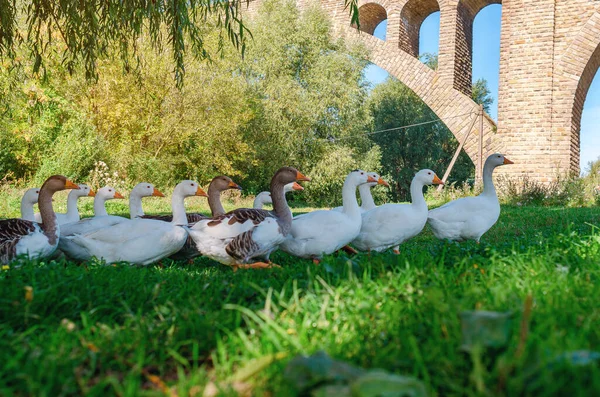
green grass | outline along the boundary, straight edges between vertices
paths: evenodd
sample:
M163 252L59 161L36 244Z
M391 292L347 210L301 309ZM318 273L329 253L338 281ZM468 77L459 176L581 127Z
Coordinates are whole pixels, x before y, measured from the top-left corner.
M460 244L437 241L428 230L402 246L399 257L389 253L349 257L339 254L326 257L320 266L276 252L272 257L283 269L233 272L202 257L193 264L168 263L163 267L104 266L93 262L82 265L58 261L28 263L0 272L0 395L60 396L65 395L164 395L166 391L181 396L200 395L210 381L225 385L269 355L285 352L286 356L246 378L254 396L278 396L297 395L283 377L285 365L295 354L326 350L332 357L366 368L382 368L393 373L415 376L422 380L433 395L599 395L600 371L596 365L573 367L555 361L560 354L580 350L600 350L600 233L593 225L600 225L600 212L596 209L504 207L500 220L478 245L472 242ZM459 312L478 309L514 313L508 346L470 355L461 351L461 328ZM523 309L527 295L533 296L532 312L526 320L530 332L520 335ZM33 289L33 300L25 300L28 285Z

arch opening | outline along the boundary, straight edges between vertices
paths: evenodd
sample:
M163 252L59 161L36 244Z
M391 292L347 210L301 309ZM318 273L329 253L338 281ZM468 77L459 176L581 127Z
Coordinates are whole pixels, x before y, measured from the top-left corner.
M576 90L572 112L572 119L571 150L574 155L571 158L571 169L577 172L584 170L588 162L597 159L600 152L600 138L591 131L600 125L600 95L596 93L598 90L594 90L594 96L590 98L590 88L592 85L600 87L600 42L589 60L581 76ZM585 124L582 124L582 120L585 114ZM585 132L584 139L580 136ZM582 132L582 126L586 128ZM581 144L585 142L585 146Z
M440 11L431 14L422 22L419 34L419 59L428 66L434 70L438 69L439 40L440 24Z
M472 95L473 99L480 103L483 102L486 112L496 121L497 117L500 65L500 38L502 7L502 4L492 4L482 8L475 16L473 25L472 86Z
M367 33L371 35L374 35L376 28L383 22L387 20L387 13L384 7L379 4L375 3L368 3L359 7L359 13L360 31ZM355 24L352 26L356 28Z
M466 94L470 95L472 91L472 82L473 42L473 27L475 18L480 11L485 7L492 4L501 4L502 0L460 0L457 7L455 55L454 76L454 88Z
M440 8L437 0L409 0L402 9L400 15L400 28L399 47L404 51L415 57L419 57L420 33L421 27L425 19L435 12L439 12Z

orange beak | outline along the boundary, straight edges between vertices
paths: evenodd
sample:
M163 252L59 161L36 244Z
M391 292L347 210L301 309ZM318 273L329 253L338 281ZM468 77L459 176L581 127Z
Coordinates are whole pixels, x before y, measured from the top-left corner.
M241 186L240 186L232 181L230 181L228 185L229 188L233 189L237 189L242 190Z
M296 181L311 181L311 178L308 177L302 174L301 172L297 171Z
M78 190L80 189L78 185L67 179L65 182L65 189L74 189Z
M384 180L380 177L379 178L377 182L378 184L383 185L387 187L389 187L389 184Z
M96 195L95 191L91 189L90 190L88 194L88 197L95 197Z
M376 179L369 175L367 181L367 183L378 183L378 181Z
M154 188L152 195L153 196L161 197L165 197L163 193L161 192L156 188Z
M297 191L301 191L305 189L304 188L296 182L294 182L293 186L292 184L292 189Z
M441 179L440 180L438 176L434 174L433 183L433 184L437 184L440 185L438 184L444 185L444 183Z
M510 164L514 164L514 162L510 160L505 157L504 160L503 164L505 165Z
M198 188L195 194L197 196L201 196L208 197L208 196L204 190L199 187Z
M115 192L114 197L116 199L124 199L124 198L119 192Z

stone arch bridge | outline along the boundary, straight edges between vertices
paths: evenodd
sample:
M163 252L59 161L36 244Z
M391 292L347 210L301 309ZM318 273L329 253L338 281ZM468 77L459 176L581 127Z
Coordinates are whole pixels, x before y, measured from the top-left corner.
M580 150L579 132L584 101L595 74L600 66L600 0L359 0L360 31L350 25L349 13L342 0L314 0L329 14L335 34L363 42L370 51L370 61L384 69L412 89L437 115L460 141L472 125L480 107L471 99L473 21L480 10L491 4L502 4L498 114L498 125L485 114L483 125L483 156L498 151L505 153L517 164L500 169L507 175L526 175L543 183L568 172L579 172ZM440 10L439 66L436 72L418 60L420 27L425 18ZM463 148L477 165L481 123L477 121ZM385 42L372 35L376 26L386 18L388 22ZM261 0L248 3L250 14L260 7ZM301 9L311 4L311 0L296 0Z

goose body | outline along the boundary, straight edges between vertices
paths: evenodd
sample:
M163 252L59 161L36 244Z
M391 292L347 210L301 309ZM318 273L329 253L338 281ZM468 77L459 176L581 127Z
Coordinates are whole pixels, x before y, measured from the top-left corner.
M506 164L513 164L501 154L496 153L488 157L484 165L483 178L484 190L479 196L457 199L430 211L428 215L428 222L435 236L440 239L447 239L455 241L472 240L479 242L481 236L489 230L498 220L500 213L500 206L493 182L492 176L494 168Z
M261 262L248 264L258 258L268 261L269 256L285 239L291 227L292 220L291 213L285 199L284 185L300 180L310 180L295 169L290 167L283 167L277 171L271 182L271 196L273 200L274 210L271 212L260 209L237 209L211 219L202 220L190 227L189 232L199 252L204 255L223 264L232 266L235 270L239 267L267 267L269 263Z
M182 227L187 224L184 207L173 207L174 214L172 222L166 222L150 219L142 219L138 218L106 227L86 233L72 235L61 238L61 246L66 248L65 253L74 259L82 261L95 257L110 263L123 261L139 265L147 265L178 252L183 246L188 236L187 231ZM174 195L183 196L206 195L195 181L184 181L176 186Z
M348 244L358 236L361 226L361 214L356 198L356 188L365 183L378 182L362 170L355 170L350 173L345 180L342 192L344 206L342 211L318 210L294 218L289 236L281 245L282 250L295 256L318 260L325 254L333 253Z
M24 256L30 259L50 257L58 247L59 235L59 227L52 206L52 197L55 192L67 189L78 189L77 185L60 175L56 175L47 179L44 184L39 190L39 205L43 223L38 223L22 219L8 219L0 221L0 263L7 264L20 256Z
M41 222L41 215L38 213L34 214L34 205L38 203L40 188L29 188L24 194L21 200L20 210L21 212L21 219L30 221ZM36 219L36 215L39 217L39 220Z
M412 202L408 204L385 204L370 210L362 214L362 224L360 232L356 239L351 243L361 251L383 251L394 246L396 251L398 245L420 233L427 222L428 209L423 194L423 186L442 183L433 171L425 169L417 172L411 183L411 196Z

